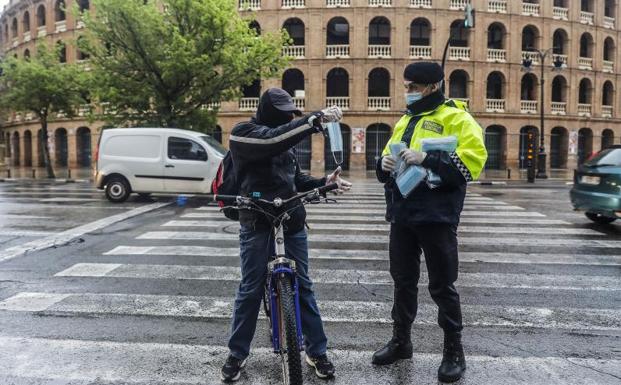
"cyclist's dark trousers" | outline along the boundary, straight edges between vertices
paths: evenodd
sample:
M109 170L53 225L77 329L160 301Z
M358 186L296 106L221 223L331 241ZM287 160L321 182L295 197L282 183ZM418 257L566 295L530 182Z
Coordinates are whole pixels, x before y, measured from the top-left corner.
M421 251L424 251L429 279L429 291L432 298L438 307L438 324L446 332L462 331L462 318L459 295L454 285L458 275L457 225L438 223L430 223L412 226L391 223L389 252L390 258L390 272L394 282L394 302L392 310L392 318L395 323L406 327L412 324L417 314L417 289L420 273L420 261Z
M232 326L232 333L228 344L231 354L238 359L244 359L248 356L251 342L255 332L258 314L262 305L262 301L267 272L268 256L273 254L273 237L270 230L255 230L251 227L242 225L240 232L240 247L242 279L239 286L234 306ZM324 332L321 317L315 300L311 282L308 276L308 251L306 230L297 233L285 235L285 245L288 257L296 261L298 280L302 325L302 329L305 339L305 349L307 354L313 357L321 355L326 352L327 339Z

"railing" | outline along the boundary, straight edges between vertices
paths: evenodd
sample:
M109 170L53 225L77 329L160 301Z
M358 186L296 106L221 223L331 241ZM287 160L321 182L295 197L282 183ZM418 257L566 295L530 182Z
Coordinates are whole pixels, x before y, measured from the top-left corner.
M33 113L31 112L29 112L25 114L24 119L26 121L31 121L35 119L35 117Z
M505 104L506 104L504 99L486 99L486 111L489 112L504 112L505 110Z
M540 6L539 4L527 3L522 3L522 14L524 15L539 16L540 14Z
M554 62L559 61L564 64L567 65L568 65L568 56L563 54L553 54L552 59Z
M343 110L349 110L350 104L350 98L348 97L327 97L326 100L326 107L333 106L335 105L339 107Z
M28 32L24 32L23 37L23 42L28 42L32 39L32 35L30 31L26 31Z
M369 58L389 58L391 55L391 46L389 45L369 45L368 50L368 54Z
M12 40L12 47L17 47L19 43L17 36L16 38L15 36Z
M87 115L91 112L91 105L87 104L83 104L85 105L81 105L77 110L77 114L79 117L83 117Z
M65 32L67 29L66 24L66 20L62 20L62 21L55 22L55 31L56 33Z
M525 100L521 100L520 107L521 112L524 113L536 113L538 109L538 102L536 101Z
M508 13L507 12L508 8L507 5L507 1L505 0L488 0L488 12Z
M565 115L566 113L566 109L567 103L565 102L552 102L551 105L551 113L557 115Z
M15 114L15 116L14 121L17 122L21 122L23 118L22 114L18 112L18 113Z
M603 66L602 68L603 72L610 72L610 73L614 72L614 62L605 60L603 62Z
M615 18L607 16L604 16L603 21L603 25L604 27L613 29L615 26Z
M603 105L602 108L602 117L611 118L612 118L613 114L613 106L605 105Z
M560 7L553 7L553 18L556 19L564 20L568 20L569 11L568 8Z
M78 22L77 20L76 27L78 29L83 29L85 27L85 23L81 20L79 20Z
M594 14L590 12L581 11L580 14L580 22L584 24L594 25Z
M296 107L297 108L301 110L304 110L305 108L305 98L303 97L294 97L293 100Z
M46 36L47 32L46 30L46 26L44 25L37 28L37 35L38 37L42 37Z
M532 51L522 51L522 59L524 60L528 60L528 59L532 60L532 64L539 64L540 56L538 52Z
M291 57L295 59L303 59L305 56L305 46L284 46L283 49L283 55L286 56Z
M410 58L417 59L431 59L432 50L432 46L410 46L409 54Z
M329 58L345 58L349 57L349 45L328 45L326 48L326 57Z
M591 104L578 104L578 114L582 116L590 116L591 114Z
M593 59L591 58L579 57L578 60L578 65L579 69L582 69L591 70L592 68Z
M368 109L372 111L383 110L390 110L391 106L391 98L389 97L368 97Z
M202 106L201 105L201 109L210 111L219 110L221 107L221 103L219 102L210 102L212 103L208 103Z
M450 47L449 52L449 60L470 60L470 47Z
M258 107L259 102L259 98L255 98L254 97L250 98L241 98L239 101L239 110L242 111L255 111Z
M330 8L343 7L350 7L350 0L326 0L326 6Z
M305 0L282 0L282 8L284 9L301 8L305 8Z
M409 1L409 5L410 7L419 8L432 8L432 0L411 0Z
M465 8L470 2L469 0L450 0L449 7L449 9L454 10L464 10Z
M251 10L260 10L261 8L261 0L239 0L239 9L240 11Z
M488 49L487 52L487 61L494 62L506 62L506 50L502 49Z
M373 7L391 7L392 5L392 0L368 0L368 6Z

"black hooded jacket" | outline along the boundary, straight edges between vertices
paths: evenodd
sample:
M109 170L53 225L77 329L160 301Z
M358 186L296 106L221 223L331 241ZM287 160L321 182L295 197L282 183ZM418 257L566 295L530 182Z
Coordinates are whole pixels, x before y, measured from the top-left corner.
M308 122L310 115L291 121L291 113L286 113L275 108L272 104L268 92L261 97L256 116L249 121L237 124L232 131L229 145L240 188L240 195L259 192L263 199L271 200L277 197L285 199L302 192L325 185L326 178L318 179L301 172L293 146L318 130ZM259 229L269 228L270 224L265 216L253 211L241 210L239 223ZM303 229L307 213L302 206L290 213L291 219L285 223L285 232L294 233ZM300 202L292 202L286 209L296 206ZM270 212L277 213L275 209L269 207Z

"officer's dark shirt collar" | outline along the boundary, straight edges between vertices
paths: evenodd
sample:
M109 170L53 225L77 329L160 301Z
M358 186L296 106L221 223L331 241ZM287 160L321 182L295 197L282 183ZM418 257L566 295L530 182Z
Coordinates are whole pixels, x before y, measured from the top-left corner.
M407 106L407 113L410 115L418 115L426 112L430 112L436 109L445 102L445 97L443 93L439 90L433 93L432 93L418 101L415 102Z

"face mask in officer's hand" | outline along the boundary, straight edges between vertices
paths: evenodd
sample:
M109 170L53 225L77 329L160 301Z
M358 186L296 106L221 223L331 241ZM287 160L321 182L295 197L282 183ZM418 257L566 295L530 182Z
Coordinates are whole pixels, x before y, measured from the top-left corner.
M339 122L327 122L326 125L326 129L323 133L327 133L330 143L331 151L333 155L336 164L340 166L343 162L343 143L341 129Z

